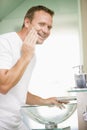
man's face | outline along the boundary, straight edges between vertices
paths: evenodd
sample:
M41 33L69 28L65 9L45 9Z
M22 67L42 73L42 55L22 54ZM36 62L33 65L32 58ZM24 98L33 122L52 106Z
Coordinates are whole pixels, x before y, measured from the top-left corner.
M34 17L31 23L31 26L35 28L37 32L38 36L37 44L38 43L40 44L43 43L46 38L50 35L50 33L52 26L52 16L49 14L43 11L37 11L36 13L35 11Z

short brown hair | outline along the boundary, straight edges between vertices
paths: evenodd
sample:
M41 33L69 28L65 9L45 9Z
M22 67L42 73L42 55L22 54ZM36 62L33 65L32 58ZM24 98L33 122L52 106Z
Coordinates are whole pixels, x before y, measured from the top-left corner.
M41 11L41 10L46 12L52 16L54 15L54 11L53 11L50 9L44 6L40 5L36 6L34 6L29 9L26 14L24 18L25 20L25 18L29 18L29 19L31 22L34 16L34 13L37 11ZM21 27L24 27L24 23L23 26Z

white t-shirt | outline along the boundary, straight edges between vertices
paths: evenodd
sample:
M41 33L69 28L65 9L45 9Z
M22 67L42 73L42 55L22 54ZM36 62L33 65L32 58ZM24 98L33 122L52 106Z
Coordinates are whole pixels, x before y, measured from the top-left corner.
M17 128L20 124L21 118L20 109L21 105L25 104L27 91L28 91L28 87L32 71L33 68L35 64L35 57L33 57L31 61L27 67L20 81L11 89L10 90L7 94L0 94L0 125L5 127L6 128ZM18 36L16 32L12 32L10 33L4 34L0 36L0 69L9 69L13 67L16 63L17 62L21 55L21 51L22 41L19 36Z

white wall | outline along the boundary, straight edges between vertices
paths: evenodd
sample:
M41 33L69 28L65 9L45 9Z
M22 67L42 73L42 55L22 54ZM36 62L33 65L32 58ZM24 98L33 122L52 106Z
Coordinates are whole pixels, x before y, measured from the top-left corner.
M80 37L83 39L81 39L82 43L82 47L83 57L83 66L84 64L83 68L84 66L84 71L87 72L87 0L80 0L80 19L81 25L80 23L81 32L79 33L81 33Z

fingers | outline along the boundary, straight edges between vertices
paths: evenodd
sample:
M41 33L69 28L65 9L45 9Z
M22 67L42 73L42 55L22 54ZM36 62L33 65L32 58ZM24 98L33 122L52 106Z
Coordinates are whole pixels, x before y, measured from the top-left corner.
M60 108L60 109L64 109L65 107L63 103L55 102L49 106L51 107L56 106Z
M38 36L36 31L33 27L29 32L24 41L24 45L25 44L32 46L35 46L36 42L37 42Z
M56 106L60 108L60 109L64 109L65 107L63 102L58 101L58 98L54 97L50 98L49 98L45 101L47 101L47 105L51 106L49 107Z
M38 36L36 31L33 27L29 32L25 38L24 42L22 46L21 53L21 55L27 59L28 59L29 62L32 58L34 54L35 50L35 45L37 41L38 37Z
M64 104L60 103L59 102L57 106L61 109L64 109L65 108Z
M64 103L57 100L59 99L55 98L55 105L59 107L61 109L65 108Z

